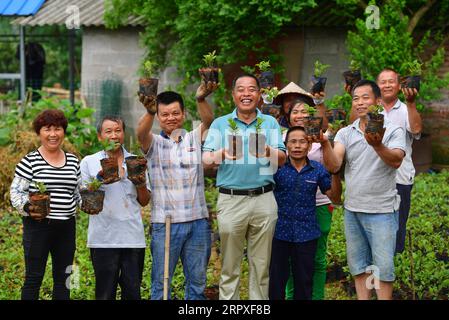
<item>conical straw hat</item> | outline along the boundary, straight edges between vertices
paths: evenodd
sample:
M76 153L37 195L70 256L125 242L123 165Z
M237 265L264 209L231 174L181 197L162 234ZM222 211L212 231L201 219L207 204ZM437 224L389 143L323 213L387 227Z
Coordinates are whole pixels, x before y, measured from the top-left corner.
M306 102L311 106L314 106L313 100L313 96L308 92L293 82L290 82L289 84L280 90L277 96L274 100L273 103L277 105L282 105L283 95L290 93L295 93L304 98L305 98Z

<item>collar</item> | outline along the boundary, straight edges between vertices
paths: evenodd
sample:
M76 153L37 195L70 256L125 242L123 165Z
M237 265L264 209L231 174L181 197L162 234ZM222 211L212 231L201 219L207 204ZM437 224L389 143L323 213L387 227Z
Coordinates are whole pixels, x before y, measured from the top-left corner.
M130 156L136 156L133 154L128 152L122 144L121 148L123 153L124 159L125 159ZM103 159L107 157L107 154L105 150L103 150L99 153L101 153L102 159Z
M247 124L249 126L253 124L253 123L257 121L257 118L262 116L263 115L261 111L256 107L256 116L254 120L251 123ZM238 118L237 112L237 108L235 108L231 114L232 118L235 120L237 120L245 124L246 125L243 121Z
M161 136L166 139L170 140L170 136L169 136L162 130L160 133ZM183 140L183 136L181 134L180 139L178 142L181 142Z
M315 169L315 167L308 157L306 157L306 164L301 170L299 173L301 173L306 170L313 169ZM290 167L296 171L298 170L291 164L290 157L287 157L286 165Z

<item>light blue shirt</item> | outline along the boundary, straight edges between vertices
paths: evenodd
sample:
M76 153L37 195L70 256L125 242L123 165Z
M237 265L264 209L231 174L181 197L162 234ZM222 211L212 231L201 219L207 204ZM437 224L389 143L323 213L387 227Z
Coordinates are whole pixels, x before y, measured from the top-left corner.
M101 189L105 191L105 196L103 204L103 210L97 215L89 215L89 221L87 243L88 248L146 248L144 229L141 214L141 207L137 200L137 189L127 177L127 168L124 160L122 164L125 174L119 181L109 184L102 184ZM101 168L100 160L107 157L103 150L92 155L87 156L83 158L80 165L81 169L81 177L83 186L87 184L91 179L96 177ZM129 153L123 148L124 158L134 155ZM147 177L147 188L150 188Z
M203 147L203 151L216 151L223 148L229 149L227 136L231 134L229 127L228 118L234 119L237 124L239 130L237 134L242 136L243 142L243 158L236 160L225 159L220 165L217 174L217 187L223 187L231 189L246 189L257 188L274 182L273 176L276 172L278 167L277 163L272 163L266 158L257 158L249 153L249 139L250 133L256 133L256 128L257 118L261 118L264 120L261 126L261 134L266 135L266 144L275 149L279 149L285 151L285 146L282 140L281 128L275 118L269 115L262 114L257 108L257 116L249 125L237 118L237 108L232 113L216 119L212 123Z

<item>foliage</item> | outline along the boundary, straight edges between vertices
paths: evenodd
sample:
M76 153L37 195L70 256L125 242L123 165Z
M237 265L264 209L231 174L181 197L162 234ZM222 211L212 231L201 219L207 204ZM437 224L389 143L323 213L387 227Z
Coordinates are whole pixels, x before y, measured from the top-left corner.
M411 242L408 234L406 241L405 251L395 256L395 270L396 280L394 284L394 296L398 299L411 299L413 286L417 299L449 299L449 251L447 247L449 240L449 204L447 200L447 194L449 194L449 171L443 171L438 174L421 174L416 177L414 186L412 190L411 207L407 228L412 236ZM343 216L343 208L337 207L333 212L332 228L328 240L328 253L329 269L337 266L342 267L349 280L350 276L347 268ZM413 259L414 276L412 285L411 268Z
M266 94L269 100L272 101L273 101L274 97L275 99L279 93L279 91L277 87L274 87L269 89L267 88L262 88L261 91L262 93Z
M343 127L345 122L345 120L336 120L333 122L328 124L328 126L332 131L336 132L338 129Z
M46 185L44 184L46 183L40 182L36 182L35 180L34 184L35 188L37 188L39 193L44 194L46 193L47 189Z
M418 96L417 107L419 111L426 111L425 102L437 99L441 96L440 89L449 86L449 73L442 78L438 76L438 72L444 61L444 49L441 35L437 32L431 33L430 29L420 38L408 31L411 18L410 9L411 1L397 0L385 1L380 7L380 29L370 29L366 27L366 21L360 18L356 20L355 30L348 32L347 44L349 51L350 59L358 62L362 67L362 72L367 79L375 79L380 71L387 67L395 70L401 74L407 73L408 64L415 60L424 61L422 75L424 79L421 83L420 95ZM427 57L428 49L436 46L438 48ZM346 1L338 1L341 3Z
M0 115L0 127L4 129L0 133L0 146L5 146L11 143L14 139L14 133L21 130L26 131L31 129L34 118L42 111L48 109L58 109L64 112L64 114L68 121L68 125L65 136L68 141L75 146L76 150L83 156L94 153L100 149L100 145L97 138L96 129L91 123L94 121L93 116L95 110L91 108L83 108L78 102L73 106L70 105L70 101L66 99L61 99L56 96L52 96L42 91L38 91L41 96L40 100L27 105L22 116L19 115L19 109L17 105L13 105L8 113Z
M87 189L92 192L95 191L96 191L100 188L103 183L97 179L96 178L92 178L88 183L87 185Z
M214 67L215 65L215 61L217 60L216 51L215 49L213 52L209 52L209 53L203 56L203 60L207 67Z
M145 60L143 64L142 68L140 72L143 77L148 79L151 78L156 68L155 63L150 60Z
M230 130L233 135L236 135L238 133L239 129L237 124L234 119L230 118L228 118L228 125Z
M355 72L355 71L360 70L361 66L359 62L355 60L351 60L350 62L350 66L349 67L350 71Z
M262 61L256 64L256 67L258 67L260 71L261 72L265 72L269 70L270 70L271 66L270 68L270 61L268 60L266 61Z
M324 73L324 72L331 66L327 64L323 64L318 60L316 60L314 64L314 76L317 77L321 77Z
M422 72L422 63L421 63L416 59L411 62L407 62L405 65L405 70L407 70L407 74L415 76L420 76Z
M262 125L265 120L263 118L257 117L256 123L255 126L256 133L260 133L262 128Z
M244 65L246 66L241 66L241 69L244 73L249 74L254 74L255 72L255 67L248 66Z
M112 151L116 149L117 149L118 146L116 142L113 141L108 139L103 139L105 140L101 140L100 143L102 146L103 150L108 151Z
M317 113L317 109L308 105L309 104L304 104L304 107L309 115L309 116L313 116L312 117Z
M383 111L384 109L382 105L372 105L368 107L368 112L373 114L377 115Z

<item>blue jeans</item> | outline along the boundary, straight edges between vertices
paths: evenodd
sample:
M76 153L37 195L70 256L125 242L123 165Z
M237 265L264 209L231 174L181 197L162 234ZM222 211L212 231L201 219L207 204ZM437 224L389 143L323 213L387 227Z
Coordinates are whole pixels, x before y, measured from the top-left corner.
M207 219L201 219L190 222L171 224L170 246L169 269L169 285L168 296L170 300L171 290L171 280L178 261L181 258L185 279L185 300L205 300L204 290L206 286L207 274L207 266L209 261L211 248L211 231L209 223ZM152 259L151 286L151 300L161 300L163 297L163 290L165 242L165 223L152 223L151 248Z
M398 227L398 212L386 213L378 213L374 214L368 213L353 212L345 209L344 222L347 251L347 259L350 271L352 275L359 275L370 271L374 271L374 275L382 281L389 282L394 281L395 277L394 272L394 258L396 243L396 235Z

